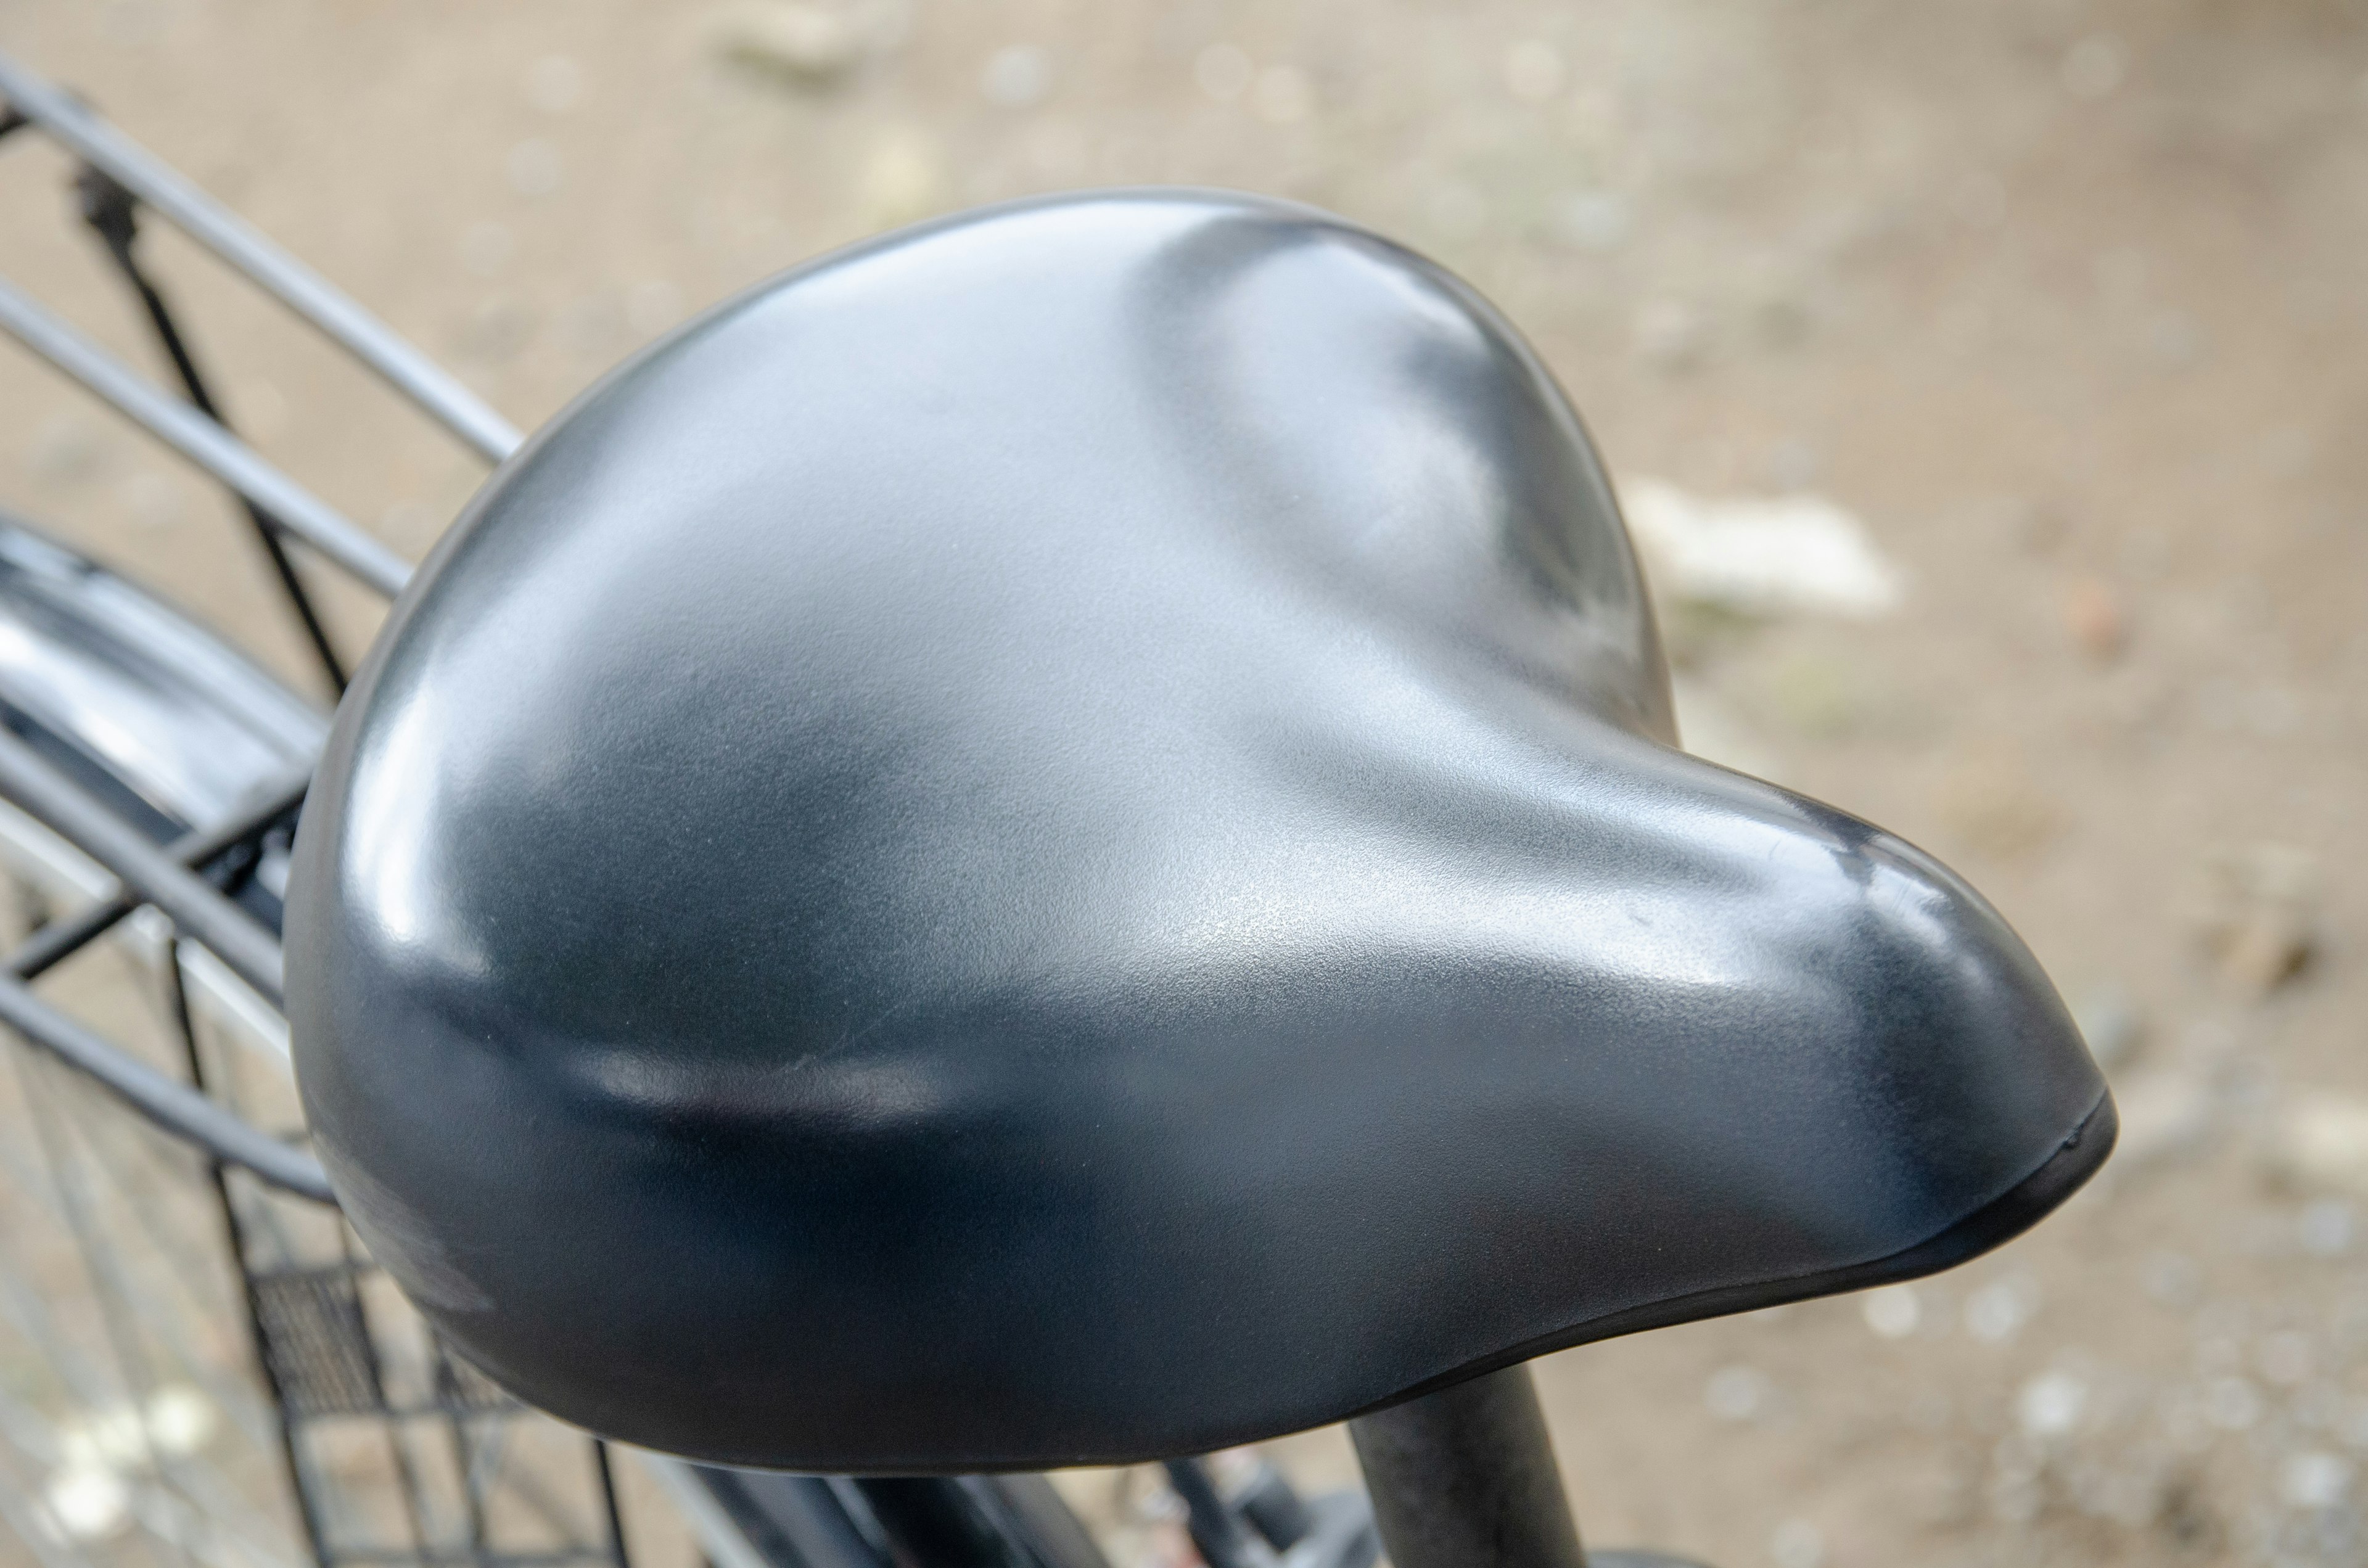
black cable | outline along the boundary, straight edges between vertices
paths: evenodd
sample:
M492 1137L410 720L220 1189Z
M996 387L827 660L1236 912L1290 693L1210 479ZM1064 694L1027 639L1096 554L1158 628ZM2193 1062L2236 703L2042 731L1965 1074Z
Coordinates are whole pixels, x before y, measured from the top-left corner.
M116 876L127 892L160 908L187 936L199 941L274 1006L280 1006L284 983L284 959L278 935L258 923L256 917L127 824L15 734L0 727L0 794L64 837Z
M211 876L218 863L233 855L254 855L256 841L297 810L309 786L309 772L275 786L256 808L214 829L188 833L165 846L165 852L184 866ZM128 917L142 902L128 893L119 893L114 899L95 904L76 915L44 926L0 961L0 969L28 983L68 958Z
M138 230L136 199L128 189L95 165L84 165L74 180L81 213L142 304L150 324L174 367L190 403L225 430L230 430L165 299L140 264L135 250ZM240 497L240 502L337 697L343 698L348 673L281 539L281 525L255 504Z

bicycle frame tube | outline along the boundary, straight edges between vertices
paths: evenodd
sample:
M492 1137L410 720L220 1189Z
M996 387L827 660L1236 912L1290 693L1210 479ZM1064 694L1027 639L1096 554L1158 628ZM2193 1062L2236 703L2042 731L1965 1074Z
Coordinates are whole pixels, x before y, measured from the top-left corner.
M1525 1365L1517 1365L1351 1421L1349 1426L1387 1555L1396 1568L1588 1568L1565 1495L1531 1373Z

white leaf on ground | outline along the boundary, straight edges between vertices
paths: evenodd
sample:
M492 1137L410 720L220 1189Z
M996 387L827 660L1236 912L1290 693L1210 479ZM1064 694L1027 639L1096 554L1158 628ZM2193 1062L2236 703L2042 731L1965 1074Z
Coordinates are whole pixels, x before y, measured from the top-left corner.
M2333 1189L2368 1197L2368 1103L2326 1091L2302 1091L2284 1107L2269 1131L2265 1158L2271 1173L2305 1188Z
M1622 511L1655 585L1676 598L1759 616L1823 615L1872 619L1891 614L1905 601L1905 575L1878 551L1858 517L1827 499L1807 494L1773 498L1708 498L1693 496L1663 481L1640 478L1621 486Z

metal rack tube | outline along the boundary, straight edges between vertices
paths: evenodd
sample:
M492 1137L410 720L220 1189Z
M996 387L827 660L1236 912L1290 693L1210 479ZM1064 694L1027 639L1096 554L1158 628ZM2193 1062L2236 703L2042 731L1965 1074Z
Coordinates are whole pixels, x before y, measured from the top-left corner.
M398 555L279 471L214 421L136 375L97 345L6 281L0 278L0 327L267 514L279 527L300 538L368 585L392 598L408 580L412 567Z
M275 1006L282 1005L284 959L277 937L201 877L188 869L55 767L16 733L0 729L0 793L75 845L118 878L126 892L160 908L188 937L201 943Z
M73 153L98 168L353 355L480 454L498 463L518 447L521 434L466 387L339 290L64 91L0 51L0 98Z
M125 919L140 905L137 897L120 893L76 915L41 927L0 962L0 968L28 983ZM233 847L250 843L301 804L310 786L311 773L307 770L264 792L261 804L211 830L190 832L165 846L165 853L190 870L202 872L209 864Z
M325 1203L336 1201L320 1165L313 1157L270 1138L202 1094L126 1054L42 999L13 976L0 974L0 1022L108 1089L156 1127L286 1191Z

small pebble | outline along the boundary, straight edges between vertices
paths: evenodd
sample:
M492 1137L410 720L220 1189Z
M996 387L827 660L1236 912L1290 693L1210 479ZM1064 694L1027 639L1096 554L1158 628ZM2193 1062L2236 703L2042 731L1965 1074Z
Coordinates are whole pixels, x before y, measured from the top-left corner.
M1822 1532L1813 1522L1801 1518L1790 1518L1779 1524L1771 1535L1769 1551L1775 1568L1820 1568L1826 1560L1826 1547Z
M1275 65L1258 74L1252 95L1252 106L1258 118L1269 124L1283 125L1297 123L1311 118L1316 103L1314 84L1305 72L1291 65Z
M2192 1259L2180 1253L2165 1251L2153 1254L2146 1264L2144 1276L2145 1289L2149 1298L2164 1307L2182 1311L2192 1307L2200 1298L2203 1281L2201 1269Z
M2203 355L2203 344L2202 335L2192 318L2179 312L2166 312L2157 316L2149 325L2146 341L2147 357L2157 369L2167 372L2183 369L2193 364Z
M2290 1388L2300 1386L2309 1380L2317 1358L2309 1337L2298 1332L2288 1330L2268 1335L2261 1342L2257 1354L2257 1362L2263 1376L2272 1383Z
M1861 1299L1861 1313L1869 1328L1880 1337L1895 1340L1907 1338L1915 1333L1921 1320L1920 1301L1913 1286L1903 1283L1880 1288L1867 1292Z
M872 229L893 228L930 215L946 199L944 159L934 138L920 127L909 127L882 136L870 150L860 169L859 194L864 224Z
M97 476L107 465L108 440L103 429L79 415L60 415L47 421L36 435L28 460L35 477L46 483L63 485L78 483Z
M1825 467L1823 456L1814 444L1796 436L1777 440L1769 449L1762 465L1769 483L1778 491L1790 494L1805 490L1817 480Z
M2024 1525L2037 1517L2044 1500L2037 1473L2000 1473L1993 1476L1990 1491L1991 1508L1995 1517L2009 1524Z
M2294 1507L2311 1510L2329 1509L2342 1503L2349 1492L2354 1476L2354 1466L2342 1457L2321 1450L2307 1450L2289 1456L2280 1472L2280 1490L2285 1501Z
M1614 191L1587 190L1567 195L1558 206L1551 228L1554 239L1576 250L1600 253L1615 250L1626 242L1633 229L1632 207L1627 198Z
M2351 1249L2356 1231L2356 1215L2351 1204L2340 1199L2325 1199L2311 1202L2304 1208L2297 1224L2298 1238L2305 1252L2322 1257L2340 1256Z
M1763 1411L1772 1391L1766 1376L1749 1366L1735 1365L1721 1369L1713 1374L1705 1387L1705 1404L1710 1413L1723 1421L1747 1422Z
M2135 1002L2124 987L2110 983L2090 988L2079 995L2073 1007L2074 1020L2090 1053L2100 1067L2111 1069L2123 1062L2135 1051L2142 1034L2142 1017Z
M552 54L541 57L529 66L524 79L524 92L529 105L541 112L557 115L573 108L582 97L585 77L580 62L565 55Z
M40 1509L42 1522L67 1543L99 1541L119 1534L131 1523L131 1491L121 1477L110 1470L88 1465L61 1470L51 1477L42 1489Z
M1221 42L1203 48L1194 59L1193 79L1205 95L1221 102L1232 102L1248 90L1258 72L1247 53L1233 44Z
M1538 103L1553 98L1560 92L1566 79L1566 68L1561 52L1553 43L1540 40L1528 40L1514 44L1506 53L1503 69L1507 88L1514 97L1524 102Z
M2250 994L2263 996L2300 974L2309 965L2315 948L2316 907L2319 880L2316 858L2306 851L2288 845L2260 844L2215 857L2207 869L2209 888L2200 924L2206 943L2216 953L2223 972Z
M2128 69L2128 51L2120 40L2111 34L2097 34L2078 41L2064 54L2058 72L2066 90L2076 97L2093 101L2110 96L2123 85Z
M2087 1511L2135 1529L2151 1524L2161 1512L2164 1488L2159 1475L2144 1469L2114 1471L2096 1477L2082 1502Z
M1967 1298L1964 1311L1964 1327L1976 1340L1988 1344L2003 1344L2014 1338L2034 1315L2039 1302L2035 1285L2020 1278L1996 1281L1976 1290Z
M1699 312L1679 301L1664 300L1649 302L1635 316L1633 337L1638 353L1652 366L1669 372L1695 369L1704 358L1708 341L1707 326Z
M186 1382L173 1382L159 1389L145 1401L142 1416L149 1446L166 1456L186 1456L203 1450L219 1428L219 1413L213 1402L200 1390Z
M1053 64L1048 51L1033 44L1013 44L996 51L988 59L981 73L981 91L989 102L1002 108L1019 110L1034 107L1048 97L1053 83Z
M2301 971L2309 958L2312 944L2307 926L2288 911L2256 910L2230 929L2220 943L2222 966L2231 978L2255 994L2267 994Z
M717 53L735 63L763 71L797 85L817 86L832 84L846 76L864 57L870 40L857 16L845 8L785 0L745 0L716 14L711 23L711 41Z
M2065 626L2073 642L2088 657L2100 664L2113 661L2124 651L2128 636L2127 620L2119 597L2111 585L2098 578L2082 578L2068 585L2061 606Z
M2054 1440L2066 1436L2077 1426L2087 1406L2089 1392L2086 1382L2070 1372L2059 1370L2044 1373L2027 1381L2019 1392L2016 1407L2019 1424L2025 1434L2036 1440Z
M2222 1430L2234 1432L2248 1430L2260 1421L2265 1409L2261 1396L2251 1381L2240 1376L2229 1375L2214 1379L2205 1388L2204 1415L2211 1425Z
M2265 1130L2265 1163L2271 1174L2300 1187L2332 1190L2368 1199L2368 1103L2328 1091L2304 1091L2294 1096Z
M509 185L517 194L531 199L552 195L563 186L564 170L564 160L559 149L548 141L534 137L513 145L505 160L505 172Z
M1957 838L1975 850L2001 860L2030 857L2052 843L2066 825L2063 813L2013 750L2002 747L1969 753L1942 778L1936 805L1943 821Z

